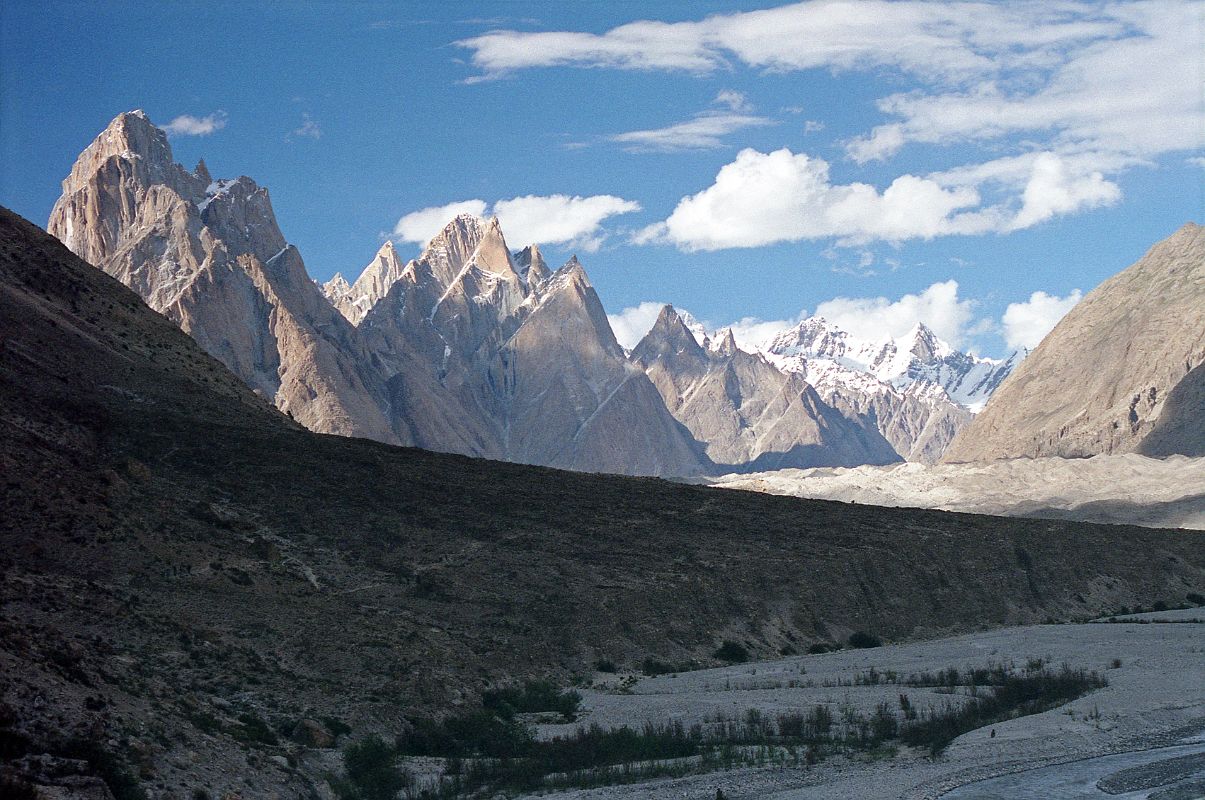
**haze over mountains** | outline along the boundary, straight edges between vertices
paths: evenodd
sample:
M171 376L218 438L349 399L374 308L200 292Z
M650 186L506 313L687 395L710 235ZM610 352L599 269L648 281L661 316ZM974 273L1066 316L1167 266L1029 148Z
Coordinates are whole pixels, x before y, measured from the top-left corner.
M174 163L165 134L138 111L119 115L78 158L47 228L77 254L115 276L186 331L256 391L312 430L470 455L581 470L681 476L734 470L889 463L901 459L934 462L1020 358L992 361L957 352L921 325L905 338L866 344L819 319L806 320L756 353L742 352L727 334L705 342L668 312L630 357L616 341L602 306L577 257L553 272L534 243L513 253L497 220L458 216L413 260L404 264L390 241L352 283L339 274L321 288L308 277L300 254L279 231L267 191L249 178L215 181L202 161L192 173Z

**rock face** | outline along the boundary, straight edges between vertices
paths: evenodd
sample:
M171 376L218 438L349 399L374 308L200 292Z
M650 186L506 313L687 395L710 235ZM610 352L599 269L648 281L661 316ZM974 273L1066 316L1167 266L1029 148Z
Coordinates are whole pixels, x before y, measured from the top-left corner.
M958 433L1020 360L1019 352L1002 361L975 357L952 348L921 323L903 337L873 342L862 341L821 317L811 317L773 338L762 349L769 360L782 370L800 374L814 385L824 400L845 413L875 426L900 456L909 461L935 463Z
M353 325L357 325L374 305L385 296L389 288L400 276L404 267L391 241L386 241L370 264L365 267L354 284L349 284L339 272L322 287L326 297Z
M51 215L48 230L76 253L137 291L151 307L169 317L253 388L310 429L330 433L361 436L397 443L410 443L393 428L386 410L383 381L368 368L369 354L360 346L352 326L335 311L308 277L298 250L287 244L276 223L267 190L245 177L230 181L212 181L203 165L193 174L173 162L167 138L141 111L119 115L77 159Z
M731 340L703 348L701 325L686 316L667 319L633 362L617 343L599 300L576 257L554 273L536 244L512 253L497 219L457 216L409 263L387 241L353 282L338 274L321 287L309 279L300 254L278 228L267 191L248 178L214 181L203 161L192 173L173 162L168 138L139 111L119 115L76 160L47 228L77 254L117 278L178 325L254 390L312 430L469 455L590 471L686 476L714 470L890 463L897 458L934 461L970 415L961 404L978 404L1012 366L959 354L922 326L904 339L862 344L821 320L808 320L758 355L739 351ZM695 341L694 350L679 352L657 336Z
M448 390L461 410L458 452L585 471L686 475L699 473L706 463L688 432L673 419L645 374L628 362L609 327L603 307L576 257L551 275L534 246L512 257L497 220L484 221L467 215L454 219L404 271L359 325L362 336L382 361L389 364L398 342L416 342L422 368ZM439 432L415 432L419 445L440 450ZM396 364L392 368L405 392L405 377L415 366Z
M952 462L1047 456L1078 457L1114 453L1143 452L1152 455L1202 455L1205 421L1202 411L1202 364L1205 360L1205 229L1191 222L1149 250L1141 260L1100 285L1069 312L993 396L984 411L958 437L943 459Z
M592 471L681 475L697 474L707 464L699 446L672 416L643 372L629 363L614 338L598 298L576 259L552 274L534 244L512 257L498 221L459 216L415 260L405 264L388 242L352 284L338 275L321 288L308 278L302 258L279 231L267 192L248 178L214 181L203 163L192 174L173 162L166 136L138 111L119 115L77 159L47 227L71 249L139 293L150 306L171 319L260 394L313 430L471 455Z
M825 402L799 374L781 372L760 355L739 350L729 330L716 342L703 346L672 306L665 305L652 329L632 352L631 358L647 372L671 412L699 442L705 442L707 456L723 471L893 463L900 458L874 426L862 424L857 417L848 418Z

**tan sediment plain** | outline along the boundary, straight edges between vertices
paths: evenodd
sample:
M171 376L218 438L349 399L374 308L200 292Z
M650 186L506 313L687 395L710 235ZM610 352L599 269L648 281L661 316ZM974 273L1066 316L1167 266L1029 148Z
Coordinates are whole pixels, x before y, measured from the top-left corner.
M724 476L708 481L710 485L795 496L883 506L929 508L975 513L1069 519L1161 527L1205 529L1205 459L1179 456L1157 459L1130 453L1078 459L1056 458L1016 459L991 462L927 465L912 463L878 467L798 469Z
M958 738L937 761L906 747L890 758L833 758L814 766L747 768L640 784L544 795L559 800L600 800L604 798L646 798L656 800L715 797L717 788L730 798L774 798L778 800L932 800L957 787L987 778L1059 764L1076 771L1076 762L1102 755L1174 745L1205 731L1205 622L1168 624L1098 623L1019 627L929 641L790 658L640 680L623 692L585 689L581 724L638 726L646 720L694 722L720 714L741 720L752 708L770 715L826 703L837 715L845 703L866 714L882 701L895 706L903 692L917 708L940 707L951 697L934 691L892 685L824 687L824 683L848 682L870 669L908 673L1041 659L1096 671L1110 683L1060 708L983 727ZM1136 619L1205 619L1205 607L1140 616ZM562 732L573 726L544 726L544 736ZM1045 798L1040 782L1028 798ZM1148 754L1152 762L1162 757L1155 749ZM790 686L810 680L815 687Z

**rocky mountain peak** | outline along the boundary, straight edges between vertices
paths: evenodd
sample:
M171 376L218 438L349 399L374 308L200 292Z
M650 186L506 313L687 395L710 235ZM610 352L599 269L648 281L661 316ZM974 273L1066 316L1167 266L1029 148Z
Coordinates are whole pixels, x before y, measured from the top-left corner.
M922 322L918 322L900 341L900 348L922 362L928 362L946 357L953 352L953 348L945 342L937 337L935 333Z
M654 325L631 352L632 360L646 367L656 359L679 358L685 357L697 361L706 361L708 357L707 352L700 345L682 317L672 305L667 304L662 308Z
M500 223L497 217L492 217L486 225L469 260L474 263L476 267L486 272L505 277L518 277L518 273L513 262L502 231Z
M814 316L803 320L793 327L775 336L764 348L768 353L782 356L799 355L838 359L844 357L850 348L848 334L822 317Z
M347 294L350 290L351 286L341 273L336 272L329 281L322 285L323 292L329 299L339 298Z
M192 195L204 189L201 182L173 163L172 152L165 133L154 125L142 110L119 113L80 155L62 185L64 196L79 191L112 159L117 158L129 163L138 162L133 169L137 179L144 184L163 182Z
M714 352L725 357L730 357L736 354L738 349L733 332L731 328L728 328L718 334L713 349Z
M514 262L518 272L531 288L537 289L552 275L537 244L530 244L514 256Z
M1191 222L1151 248L1139 261L1102 283L1072 308L997 390L973 424L961 433L944 457L950 462L1055 456L1073 458L1115 453L1141 452L1157 456L1205 454L1200 398L1201 365L1205 363L1205 229ZM1145 440L1158 431L1175 431L1173 436L1162 433L1148 445Z
M212 183L212 177L203 158L201 158L198 163L193 173L199 180L204 181L207 185Z

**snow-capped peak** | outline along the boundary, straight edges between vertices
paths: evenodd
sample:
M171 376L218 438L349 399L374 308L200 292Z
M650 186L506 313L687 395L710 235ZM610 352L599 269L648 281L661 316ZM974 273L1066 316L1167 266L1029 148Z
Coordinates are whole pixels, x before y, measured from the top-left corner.
M810 382L855 384L860 391L869 390L865 377L902 391L918 383L937 387L953 401L973 411L980 410L994 390L1020 359L1016 353L1004 360L982 358L961 352L939 337L926 325L918 323L903 336L875 341L861 340L822 317L810 317L772 338L760 351L781 369L805 374Z

